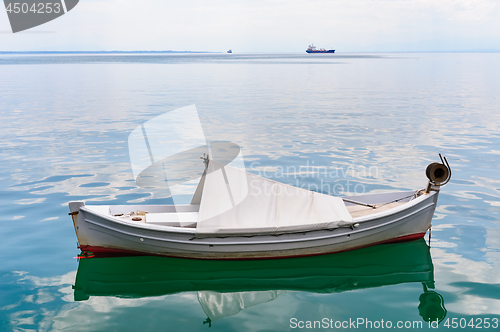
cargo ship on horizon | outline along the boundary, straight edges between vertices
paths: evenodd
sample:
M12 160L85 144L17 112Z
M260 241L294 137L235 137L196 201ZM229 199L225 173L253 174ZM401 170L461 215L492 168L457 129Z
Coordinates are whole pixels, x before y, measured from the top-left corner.
M308 53L333 53L336 51L334 50L327 50L322 48L318 49L312 44L311 44L306 51Z

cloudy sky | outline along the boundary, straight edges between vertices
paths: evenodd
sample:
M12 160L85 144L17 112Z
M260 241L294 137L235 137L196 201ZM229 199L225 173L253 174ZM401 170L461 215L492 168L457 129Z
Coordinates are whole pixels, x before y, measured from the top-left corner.
M500 50L500 1L496 0L187 0L180 1L162 0L80 0L79 4L70 12L55 20L23 32L12 34L5 9L0 11L0 51L59 50L162 50L225 51L230 48L237 52L303 52L309 43L314 43L317 47L334 48L337 52L376 51L439 51Z

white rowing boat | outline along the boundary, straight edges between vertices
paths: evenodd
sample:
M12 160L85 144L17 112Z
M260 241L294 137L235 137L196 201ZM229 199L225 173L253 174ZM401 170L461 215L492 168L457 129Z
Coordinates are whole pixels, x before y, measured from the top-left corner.
M440 163L433 163L428 166L426 172L429 182L427 188L410 191L353 196L341 198L310 191L273 181L206 158L204 171L190 205L87 205L82 201L69 202L69 206L81 251L97 253L132 253L201 259L255 259L306 256L345 251L385 243L406 241L423 237L430 228L439 193L439 187L449 181L451 174L446 158Z

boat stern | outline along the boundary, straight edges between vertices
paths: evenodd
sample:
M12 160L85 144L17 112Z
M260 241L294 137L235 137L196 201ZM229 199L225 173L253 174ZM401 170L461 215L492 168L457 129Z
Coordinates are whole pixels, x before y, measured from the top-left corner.
M82 232L80 230L80 226L83 222L82 218L84 218L83 213L81 213L80 208L85 206L85 202L83 201L72 201L70 202L69 203L69 208L70 212L68 213L72 218L73 223L79 246L88 244L85 242L87 242L84 236L82 236Z

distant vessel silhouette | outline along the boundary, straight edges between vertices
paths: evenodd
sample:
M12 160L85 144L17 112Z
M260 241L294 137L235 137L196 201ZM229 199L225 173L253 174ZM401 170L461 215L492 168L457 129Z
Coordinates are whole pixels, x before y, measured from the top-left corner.
M334 50L327 50L322 48L318 49L312 44L311 44L306 51L308 53L333 53L336 51Z

